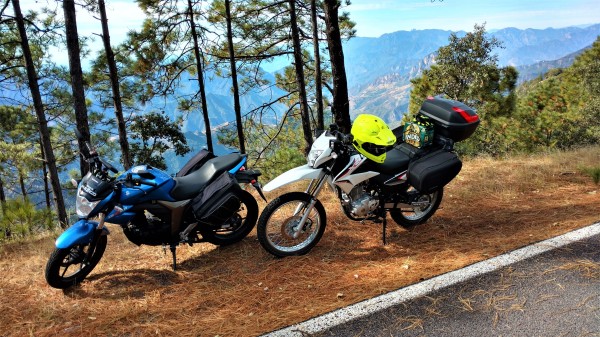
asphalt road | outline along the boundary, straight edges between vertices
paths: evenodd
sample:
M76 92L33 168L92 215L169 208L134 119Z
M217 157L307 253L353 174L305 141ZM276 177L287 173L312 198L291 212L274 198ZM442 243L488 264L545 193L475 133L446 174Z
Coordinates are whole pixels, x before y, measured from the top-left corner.
M354 319L337 324L311 330L311 325L319 324L319 319L305 322L301 325L276 332L271 335L328 337L337 336L359 336L363 337L378 336L596 336L600 337L600 233L589 237L545 252L526 259L425 294L366 315L359 315Z

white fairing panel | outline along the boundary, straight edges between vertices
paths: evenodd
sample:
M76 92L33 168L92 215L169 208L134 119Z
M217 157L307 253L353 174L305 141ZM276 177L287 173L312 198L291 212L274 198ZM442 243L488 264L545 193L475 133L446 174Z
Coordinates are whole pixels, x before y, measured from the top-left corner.
M347 176L339 180L336 180L334 183L341 188L344 192L348 194L355 186L364 181L375 176L379 175L380 173L368 171L370 172L365 172Z
M294 168L280 175L265 185L264 184L263 190L268 192L276 189L283 186L300 180L308 179L310 180L318 178L322 171L322 169L314 169L307 164L302 166Z
M366 180L375 176L379 175L379 173L370 171L352 174L358 168L368 159L360 154L356 154L351 157L349 162L347 166L337 175L333 181L334 184L338 186L346 193L350 193L353 187Z

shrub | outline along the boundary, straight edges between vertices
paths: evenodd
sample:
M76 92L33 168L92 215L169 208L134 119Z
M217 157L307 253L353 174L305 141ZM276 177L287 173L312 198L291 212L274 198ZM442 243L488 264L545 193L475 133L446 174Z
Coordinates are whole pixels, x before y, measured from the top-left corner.
M591 176L595 184L600 184L600 167L589 167L581 169L583 172Z
M7 200L4 206L4 210L0 216L0 241L22 238L33 234L42 232L51 229L53 225L53 220L52 211L45 209L38 209L28 200L15 199L11 200Z

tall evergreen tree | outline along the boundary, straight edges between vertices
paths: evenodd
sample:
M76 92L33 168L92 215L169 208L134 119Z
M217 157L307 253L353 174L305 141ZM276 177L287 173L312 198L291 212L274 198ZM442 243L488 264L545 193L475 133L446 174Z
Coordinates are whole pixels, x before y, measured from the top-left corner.
M297 0L289 0L290 23L291 27L291 32L293 44L293 51L294 59L295 75L299 93L298 92L301 116L301 120L305 144L305 154L308 154L313 141L311 129L306 90L306 86L304 78L304 64L302 58L302 51L300 43L300 39L296 15L295 2Z
M105 7L105 0L98 0L98 6L102 28L102 38L108 67L112 93L112 97L117 123L119 138L120 149L121 149L123 165L126 170L130 168L132 164L127 136L127 132L123 112L123 107L119 83L119 76L113 50L111 45L108 24L108 20Z
M312 31L313 48L314 58L314 67L315 99L317 106L317 130L324 130L324 108L322 92L322 83L323 79L322 75L320 55L319 33L319 29L316 0L310 0L310 7Z
M73 93L73 100L76 122L76 126L79 132L82 136L78 141L80 152L84 153L85 143L90 141L90 133L88 119L88 115L85 96L83 74L81 66L80 53L79 36L77 30L76 13L74 0L63 0L63 9L65 21L66 37L72 91ZM88 163L82 158L80 158L80 166L81 176L85 175L89 169Z
M333 102L332 109L336 123L340 127L340 131L347 133L350 132L351 125L349 103L348 89L340 28L339 21L339 9L341 5L341 0L324 0L323 3L325 15L327 43L329 51L333 81Z
M201 115L204 120L208 150L213 151L213 143L204 80L205 64L204 55L201 50L204 39L204 29L197 23L203 20L195 9L198 2L178 0L147 0L138 2L148 16L140 32L131 33L125 47L135 61L134 67L140 75L141 83L145 90L139 97L145 102L157 96L176 98L179 102L179 110L186 112L193 111L200 102L201 107ZM198 91L191 97L173 97L186 74L195 74L198 84Z
M237 70L235 55L233 38L232 19L230 4L230 0L225 0L226 25L227 27L227 41L232 82L232 89L234 101L234 108L236 119L236 125L240 150L242 154L246 153L245 144L245 140L241 113L241 109Z
M481 122L477 132L469 139L459 144L459 149L468 153L487 153L497 155L506 152L510 144L507 137L507 132L503 132L503 128L509 127L508 118L513 114L515 103L515 94L517 71L512 67L499 68L498 64L497 55L493 53L493 49L501 47L501 43L497 39L486 36L485 25L475 25L474 31L468 33L463 37L459 37L453 32L449 39L449 44L438 49L435 63L431 68L424 71L421 77L411 80L413 87L411 94L409 110L411 116L415 114L426 97L442 94L451 99L460 101L477 109Z
M38 83L38 78L31 53L30 47L20 6L19 0L12 0L12 3L15 15L15 19L19 33L25 66L26 67L28 82L37 118L41 141L44 149L46 164L48 168L50 177L50 181L54 195L54 201L59 221L62 227L68 226L68 220L57 170L53 149L51 145L50 133L48 127Z
M204 60L201 53L198 41L199 37L196 27L194 7L191 0L188 0L188 18L190 25L191 33L193 41L194 57L195 57L197 78L201 97L202 114L203 116L205 127L205 132L207 140L207 147L208 151L213 152L212 130L211 130L206 93L204 78Z

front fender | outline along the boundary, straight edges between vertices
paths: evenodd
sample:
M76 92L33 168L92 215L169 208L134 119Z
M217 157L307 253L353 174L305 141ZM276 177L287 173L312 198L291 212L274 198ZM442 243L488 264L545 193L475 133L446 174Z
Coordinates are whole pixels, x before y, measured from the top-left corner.
M79 220L60 235L55 242L55 246L60 249L68 248L74 245L81 244L89 244L93 240L94 232L98 225L98 222L85 220ZM108 228L103 228L103 232L102 235L108 235L109 233Z
M285 172L266 184L263 188L264 191L271 191L283 186L300 180L309 179L314 179L318 178L322 171L322 169L317 169L310 167L309 168L308 164L302 166L294 168Z

